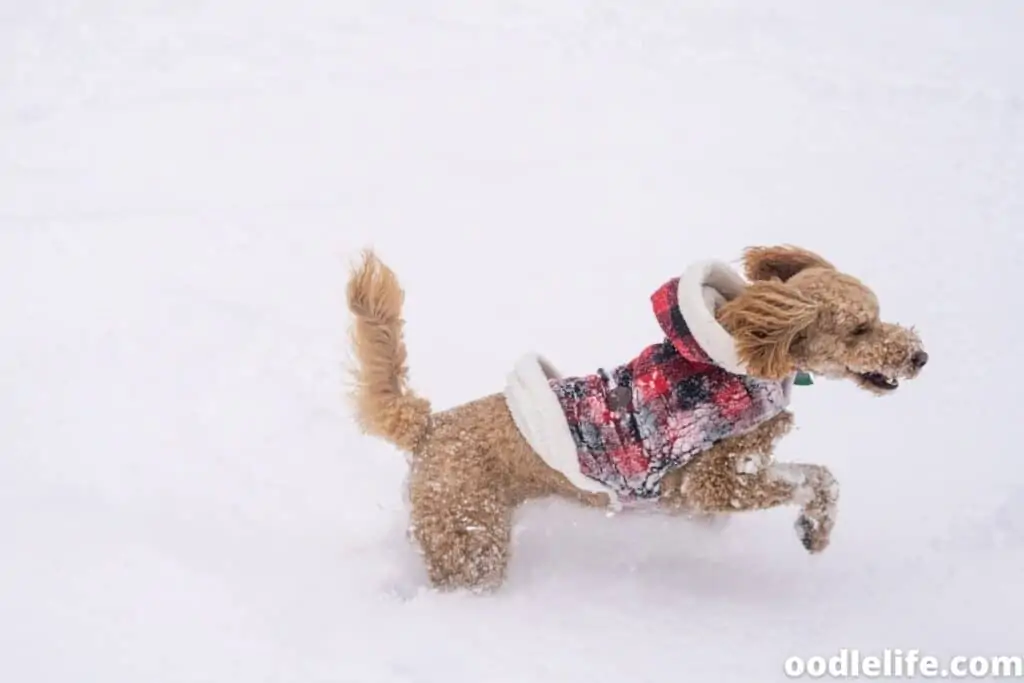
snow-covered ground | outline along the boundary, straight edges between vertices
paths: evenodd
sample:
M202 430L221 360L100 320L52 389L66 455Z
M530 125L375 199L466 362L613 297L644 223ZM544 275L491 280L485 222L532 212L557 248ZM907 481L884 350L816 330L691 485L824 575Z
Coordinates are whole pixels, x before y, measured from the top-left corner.
M758 1L454 0L426 4L391 0L7 1L0 9L0 634L0 680L13 683L314 682L560 683L628 680L715 683L781 681L786 657L915 648L934 656L1024 654L1024 474L1019 270L1024 256L1024 6L1019 2ZM499 388L513 360L526 349L542 351L567 373L621 361L658 338L648 294L695 258L736 259L744 246L782 242L814 248L876 289L887 318L918 326L932 359L922 378L879 400L845 384L818 382L795 397L799 430L782 443L779 458L827 463L843 485L839 522L829 551L810 558L794 538L792 509L737 518L719 533L658 517L615 517L555 503L532 505L519 518L510 581L492 596L431 593L404 535L404 456L354 430L343 399L346 356L345 276L360 247L372 244L403 279L413 382L439 409Z

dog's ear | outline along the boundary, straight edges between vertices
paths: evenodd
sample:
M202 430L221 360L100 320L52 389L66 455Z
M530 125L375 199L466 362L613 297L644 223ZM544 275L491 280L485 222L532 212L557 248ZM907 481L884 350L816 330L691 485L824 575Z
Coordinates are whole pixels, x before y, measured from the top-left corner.
M819 309L817 304L804 296L795 288L777 280L768 280L751 283L743 293L722 306L718 313L718 320L735 340L737 353L751 375L764 379L781 379L797 371L793 355L794 345L804 337L808 329L818 319Z
M812 267L820 267L834 270L834 266L819 255L805 249L789 245L764 247L751 247L745 250L743 256L743 264L747 279L753 282L777 279L785 282L804 269Z

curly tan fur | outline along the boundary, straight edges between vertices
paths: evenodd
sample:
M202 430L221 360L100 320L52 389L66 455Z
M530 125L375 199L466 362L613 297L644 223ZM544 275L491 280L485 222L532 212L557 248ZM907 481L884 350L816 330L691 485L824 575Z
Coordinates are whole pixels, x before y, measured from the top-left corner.
M353 316L352 341L357 362L353 396L357 421L367 433L386 439L410 455L410 533L420 551L431 583L439 589L494 590L503 584L510 558L512 518L517 507L530 499L558 496L589 506L608 506L607 495L581 491L541 460L519 433L501 393L494 393L432 415L429 403L408 390L402 314L403 293L394 274L368 251L348 282L348 305ZM890 393L864 374L877 372L889 378L915 378L927 359L913 330L878 321L878 303L870 289L816 255L795 247L761 247L746 251L747 289L717 312L720 323L738 340L738 350L753 375L775 378L799 369L851 380L876 394ZM774 444L792 428L793 415L786 411L748 433L721 441L688 464L664 476L658 506L669 514L709 516L792 505L799 508L796 527L800 541L810 553L827 548L836 519L838 485L829 470L821 465L774 462Z
M796 290L778 281L759 281L751 284L741 296L723 305L718 316L722 326L729 330L736 341L737 351L752 373L764 378L782 379L796 370L791 350L795 342L818 317L818 308L815 303Z
M418 397L407 388L406 350L403 338L404 322L400 316L405 295L393 273L370 251L363 253L363 261L350 278L347 292L348 306L355 320L350 336L357 363L353 371L355 412L361 427L369 434L386 439L403 450L413 450L427 428L431 412L430 402Z
M834 270L834 266L819 255L799 247L788 245L783 246L757 247L750 247L745 250L743 256L744 270L748 279L752 281L770 280L777 279L785 282L799 272L812 267L822 268Z

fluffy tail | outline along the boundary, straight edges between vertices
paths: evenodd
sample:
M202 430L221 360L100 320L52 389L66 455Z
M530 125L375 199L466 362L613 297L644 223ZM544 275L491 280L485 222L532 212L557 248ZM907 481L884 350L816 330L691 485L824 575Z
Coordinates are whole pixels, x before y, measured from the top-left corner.
M353 371L354 387L351 394L354 404L357 422L365 433L384 439L407 452L412 452L430 427L431 406L427 400L417 396L407 388L406 348L403 338L404 321L401 317L404 294L393 271L381 262L371 250L363 252L362 262L352 271L347 288L347 302L354 319L351 331L351 339L356 361Z

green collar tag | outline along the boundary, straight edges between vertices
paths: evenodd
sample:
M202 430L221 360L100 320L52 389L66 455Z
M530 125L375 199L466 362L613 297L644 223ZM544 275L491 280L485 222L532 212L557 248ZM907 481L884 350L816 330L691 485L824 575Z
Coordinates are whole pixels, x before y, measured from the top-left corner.
M813 384L813 380L810 374L805 372L800 371L799 373L798 371L794 380L794 384L798 386L808 386Z

